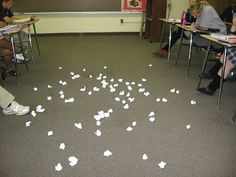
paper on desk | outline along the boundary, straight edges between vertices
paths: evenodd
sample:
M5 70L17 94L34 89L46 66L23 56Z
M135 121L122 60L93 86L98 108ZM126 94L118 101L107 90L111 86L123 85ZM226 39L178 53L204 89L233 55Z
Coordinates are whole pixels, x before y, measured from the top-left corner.
M24 18L22 19L18 19L14 20L15 23L19 23L31 21L31 18Z
M171 22L181 23L181 19L174 19L172 18L168 20Z
M7 26L0 28L0 31L5 31L10 30L17 27L17 25L7 25Z
M211 36L219 40L224 41L236 41L236 35L232 35L226 34L228 35L224 34L222 34L216 33L218 34L214 33L211 33Z

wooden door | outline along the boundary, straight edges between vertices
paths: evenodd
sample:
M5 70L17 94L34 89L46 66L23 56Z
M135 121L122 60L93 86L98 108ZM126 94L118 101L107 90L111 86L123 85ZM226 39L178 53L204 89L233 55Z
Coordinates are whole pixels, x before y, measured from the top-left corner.
M232 1L233 0L208 0L208 1L210 4L211 5L215 8L216 11L220 14L223 12L225 8L230 6Z

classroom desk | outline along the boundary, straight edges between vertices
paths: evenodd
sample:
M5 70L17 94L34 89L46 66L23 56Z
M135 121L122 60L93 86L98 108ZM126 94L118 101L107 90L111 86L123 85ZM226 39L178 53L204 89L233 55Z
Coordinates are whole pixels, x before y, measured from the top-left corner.
M191 61L192 49L193 41L193 37L194 33L202 32L201 31L196 29L196 28L191 27L191 25L187 25L183 26L179 24L176 24L176 26L182 29L181 33L180 44L178 49L178 53L176 58L175 65L177 65L178 60L180 53L181 47L183 43L183 35L185 31L186 31L190 33L190 37L188 56L188 61L187 76L188 78L189 74Z
M227 58L226 53L227 49L232 47L236 47L236 44L233 44L225 42L220 41L210 35L208 35L204 34L206 35L202 35L200 36L208 40L209 40L209 44L207 50L204 61L202 68L202 69L198 85L197 89L198 88L200 88L201 83L203 75L205 69L209 54L212 43L215 43L220 45L224 47L224 50L223 63L221 77L219 93L217 105L217 108L220 109L221 98L222 96L223 83L225 70L226 62L226 56Z
M40 54L40 50L38 40L36 28L35 23L36 23L41 19L34 19L34 20L23 22L15 23L13 24L23 25L27 25L28 27L28 37L31 49L32 49L31 54L32 58L33 56L33 47L31 33L31 25L33 26L34 34L35 39L38 52L38 53L40 57L41 52ZM26 42L28 42L27 40Z
M19 39L20 46L22 47L22 40L19 33L26 28L27 28L27 25L16 25L18 26L14 28L10 28L6 30L4 30L2 31L3 35L7 35L10 36L10 40L12 48L14 62L15 68L15 70L17 74L16 79L17 79L17 83L19 86L19 77L18 72L17 61L15 48L15 44L14 40L13 35L17 34L19 38ZM28 66L27 62L25 62L27 70L28 70ZM23 49L21 48L22 52L23 52Z
M180 21L177 19L172 19L160 18L158 19L164 23L162 33L160 45L160 48L162 48L162 45L164 41L164 35L166 27L166 25L169 25L170 26L169 31L169 38L168 53L168 61L170 60L171 48L171 44L172 34L171 36L172 32L172 29L175 24L180 24Z

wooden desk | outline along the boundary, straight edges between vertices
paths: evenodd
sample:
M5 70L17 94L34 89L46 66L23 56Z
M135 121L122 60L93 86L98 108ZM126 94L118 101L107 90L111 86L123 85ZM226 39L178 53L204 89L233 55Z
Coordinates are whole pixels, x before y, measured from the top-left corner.
M30 46L32 50L31 53L32 58L33 56L33 47L31 33L31 25L33 26L34 34L35 39L38 52L38 53L40 57L41 52L40 54L40 50L38 40L36 28L35 23L36 23L41 19L34 19L34 20L23 22L16 23L12 22L15 24L22 25L27 25L28 27L28 35Z
M160 21L164 22L162 34L161 38L160 47L161 49L162 47L162 45L164 41L164 35L167 23L170 27L169 30L169 38L168 53L168 61L170 60L171 48L171 44L172 34L171 36L172 32L172 29L175 24L180 24L180 21L177 19L173 19L159 18Z
M232 44L230 43L220 41L210 35L202 35L200 36L210 41L209 42L209 43L207 51L205 57L199 81L197 89L198 88L200 88L201 83L203 74L205 69L209 54L212 43L215 43L220 45L224 47L224 50L223 63L221 77L219 93L217 105L217 108L220 109L220 106L222 94L223 84L225 69L227 56L226 55L227 49L232 47L236 47L236 44Z
M191 27L191 25L187 25L183 26L178 24L175 25L183 30L181 32L181 37L180 44L178 49L178 53L176 58L175 65L177 65L178 60L180 53L181 48L183 40L183 35L185 31L190 32L190 37L188 56L188 61L187 76L188 78L189 74L191 61L192 50L193 42L193 36L196 32L197 33L202 31L196 29L196 28Z

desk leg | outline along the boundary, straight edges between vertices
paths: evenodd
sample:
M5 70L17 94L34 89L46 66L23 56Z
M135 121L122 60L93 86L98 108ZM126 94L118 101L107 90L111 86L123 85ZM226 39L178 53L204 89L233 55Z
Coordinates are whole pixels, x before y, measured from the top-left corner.
M225 71L226 61L226 57L227 47L224 47L224 54L223 63L221 76L220 85L219 94L218 98L217 109L220 109L220 104L222 95L223 83Z
M31 27L29 24L28 29L28 38L30 46L30 54L32 62L34 63L34 54L32 41L32 37L31 34L32 36L31 31Z
M24 58L24 62L26 67L27 73L28 71L28 65L26 59L25 61L26 58L23 47L23 44L20 32L17 33L19 40L19 42L21 50L22 53Z
M164 21L163 27L161 39L160 44L160 48L162 48L162 43L163 45L165 31L166 27L166 23Z
M13 55L14 62L16 74L17 74L16 77L17 81L17 85L19 85L19 78L18 71L17 62L15 50L14 40L12 35L10 35L11 47L12 47Z
M191 33L190 39L190 43L188 57L188 66L187 73L187 77L188 79L190 69L191 61L192 49L193 37L193 33Z
M33 24L34 34L37 47L37 49L40 57L40 55L41 55L38 41L37 33L36 28L34 22Z
M172 30L173 24L170 25L169 35L169 39L168 52L168 62L170 60L171 48L172 32Z
M181 36L180 45L179 45L177 57L175 62L175 66L177 66L177 63L179 58L180 52L182 45L183 37L184 31L185 30L181 29Z
M201 72L200 79L199 77L199 82L197 88L198 90L200 87L201 83L204 72L208 58L210 52L211 44L213 42L209 42L209 43L205 57Z

